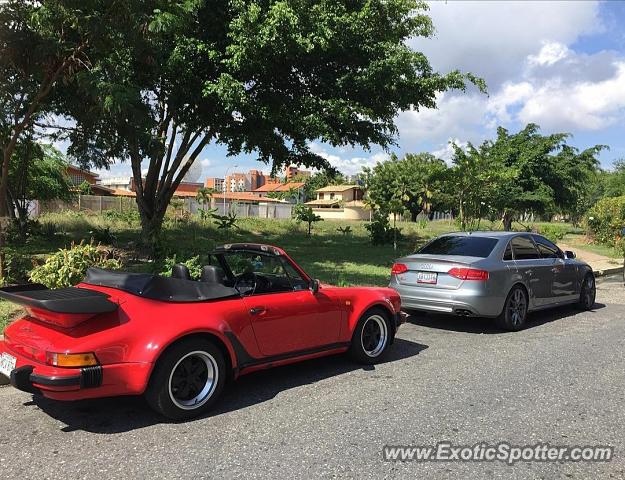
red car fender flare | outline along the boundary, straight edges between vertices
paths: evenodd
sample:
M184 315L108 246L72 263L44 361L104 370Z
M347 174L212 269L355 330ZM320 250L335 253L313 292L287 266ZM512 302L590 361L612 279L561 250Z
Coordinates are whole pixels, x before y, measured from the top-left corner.
M395 332L395 323L394 318L397 313L394 309L391 303L381 299L377 299L367 303L364 307L359 306L349 313L348 323L350 335L353 335L359 320L369 310L373 308L381 308L385 310L389 316L389 320L391 324L391 328L394 336Z
M214 342L224 355L224 359L227 363L229 370L234 371L238 368L236 355L232 344L229 339L229 331L222 332L218 330L210 329L197 329L183 332L166 343L159 348L154 357L152 363L152 367L150 371L150 375L161 357L171 346L184 339L192 337L201 337L209 339Z

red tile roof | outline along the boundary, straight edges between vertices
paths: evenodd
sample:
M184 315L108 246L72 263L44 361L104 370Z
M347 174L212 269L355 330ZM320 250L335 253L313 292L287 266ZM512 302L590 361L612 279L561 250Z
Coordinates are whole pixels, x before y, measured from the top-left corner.
M292 189L298 190L306 184L302 182L291 182L287 183L268 183L252 191L255 193L274 192L287 192Z
M225 192L225 200L244 201L257 203L259 202L268 203L282 203L280 200L268 198L263 198L256 195L251 192ZM137 193L130 191L117 189L113 191L113 196L135 197ZM184 198L196 198L196 192L183 192L177 191L174 195L175 197ZM224 197L224 193L216 193L211 197L217 202L223 201Z

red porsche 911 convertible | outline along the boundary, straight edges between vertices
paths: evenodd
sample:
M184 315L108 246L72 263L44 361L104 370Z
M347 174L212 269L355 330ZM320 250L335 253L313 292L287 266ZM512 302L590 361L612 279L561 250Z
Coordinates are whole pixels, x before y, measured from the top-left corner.
M183 420L201 414L215 403L227 380L257 370L347 351L358 361L370 364L380 360L389 347L402 320L398 293L388 288L340 288L321 284L309 276L280 248L256 244L231 244L216 248L202 272L200 280L192 280L185 265L175 265L171 277L90 269L82 283L75 287L52 290L40 285L23 285L0 289L0 297L24 306L27 315L9 326L0 345L0 372L10 377L12 385L21 390L57 400L75 400L100 397L143 394L155 410L174 420Z

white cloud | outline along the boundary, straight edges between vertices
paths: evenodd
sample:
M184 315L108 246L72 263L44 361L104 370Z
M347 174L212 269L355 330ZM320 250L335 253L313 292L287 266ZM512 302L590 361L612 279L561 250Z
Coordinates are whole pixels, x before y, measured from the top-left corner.
M522 123L533 122L549 128L575 128L585 130L596 130L607 127L623 119L625 112L625 62L617 63L617 71L613 77L597 82L583 82L570 85L557 79L536 87L534 92L527 100L518 114L518 118Z
M489 94L448 92L437 97L438 109L426 109L401 113L397 118L402 151L416 151L425 143L443 158L449 158L451 150L446 141L461 138L477 143L492 135L497 124L519 129L529 122L536 122L547 131L597 130L622 121L625 115L625 58L612 51L603 51L591 54L577 53L571 46L583 35L602 31L597 2L430 2L431 15L438 34L433 40L416 39L410 42L414 48L425 53L436 70L443 72L458 68L482 76L488 82Z
M456 138L450 138L446 144L442 145L438 149L431 151L432 155L443 160L447 163L450 164L453 156L455 152L453 145L457 146L464 150L468 147L468 142L463 142Z
M438 109L423 109L419 111L412 110L400 113L397 119L397 124L399 131L399 142L403 150L412 151L422 142L427 141L437 144L441 144L451 137L456 138L473 138L479 136L481 127L487 113L486 96L478 94L457 95L451 94L440 94L437 99Z
M568 56L570 51L566 45L558 42L549 42L545 43L537 55L529 55L527 58L529 64L541 66L552 65L565 58Z
M373 167L376 163L388 160L389 156L386 152L378 152L368 156L358 156L346 157L343 155L350 152L345 149L340 149L341 156L328 152L325 146L319 143L312 142L307 145L311 151L325 159L335 168L340 172L344 174L351 175L357 174L361 172L363 167Z
M568 46L582 35L599 31L602 27L599 18L599 1L569 2L522 1L478 2L468 1L442 2L429 2L431 15L437 33L433 39L416 38L410 42L413 47L427 55L435 69L444 72L454 69L471 72L484 78L491 89L496 89L499 85L522 71L523 63L529 54L534 54L547 44L556 42Z
M609 77L599 80L577 80L557 75L550 78L535 78L517 83L508 83L494 96L488 101L488 110L501 122L509 122L515 120L523 124L534 122L549 130L565 130L569 129L588 130L598 130L623 120L625 113L625 60L611 61L612 73ZM584 59L573 57L574 63L591 60L587 55Z

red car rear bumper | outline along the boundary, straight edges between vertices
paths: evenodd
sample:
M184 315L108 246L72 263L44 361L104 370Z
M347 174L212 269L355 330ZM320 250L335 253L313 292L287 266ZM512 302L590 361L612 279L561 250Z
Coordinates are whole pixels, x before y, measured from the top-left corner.
M16 388L23 391L57 400L76 400L123 395L135 395L142 394L147 384L152 365L148 363L122 363L79 368L57 368L37 362L18 353L9 348L4 341L0 341L0 353L6 352L16 358L16 368L11 372L10 377L11 384Z

